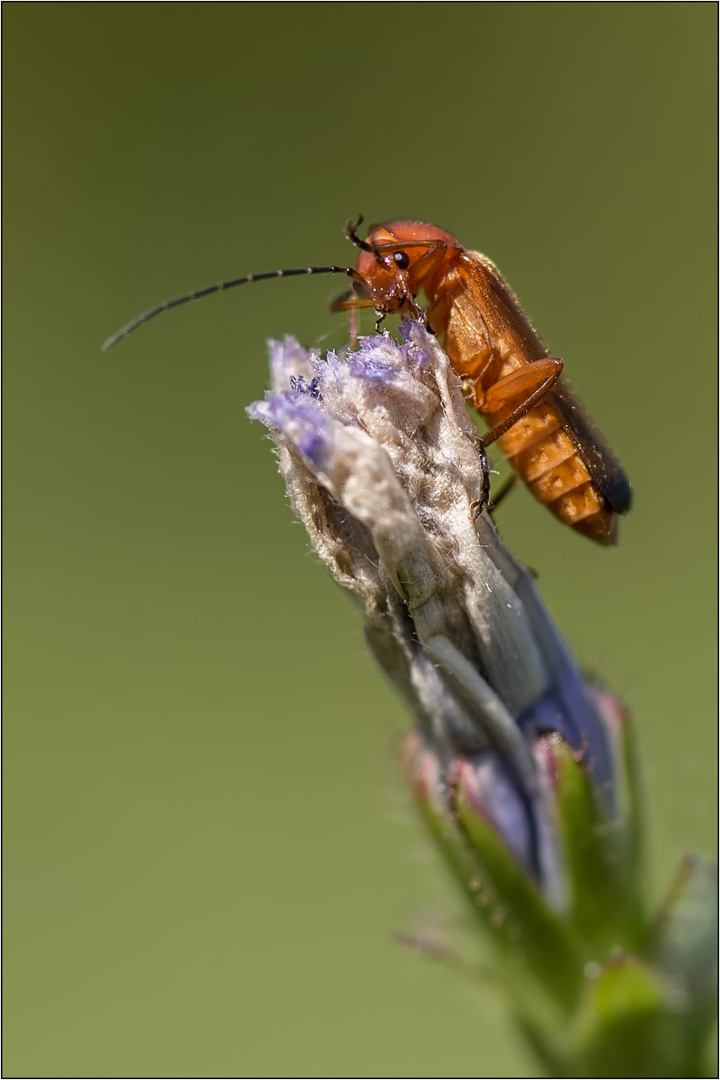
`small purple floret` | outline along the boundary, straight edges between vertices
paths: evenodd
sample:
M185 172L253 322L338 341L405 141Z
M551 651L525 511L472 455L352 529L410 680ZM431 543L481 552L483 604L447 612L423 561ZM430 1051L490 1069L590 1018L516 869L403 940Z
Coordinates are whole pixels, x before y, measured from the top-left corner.
M296 376L290 375L290 386L292 391L298 394L309 396L321 401L322 396L320 389L320 379L316 376L307 381L303 375Z
M309 393L301 394L290 391L286 393L268 393L264 401L255 403L248 408L248 415L253 419L260 420L270 428L276 430L316 467L321 467L332 446L334 430L332 421L325 415L319 402Z

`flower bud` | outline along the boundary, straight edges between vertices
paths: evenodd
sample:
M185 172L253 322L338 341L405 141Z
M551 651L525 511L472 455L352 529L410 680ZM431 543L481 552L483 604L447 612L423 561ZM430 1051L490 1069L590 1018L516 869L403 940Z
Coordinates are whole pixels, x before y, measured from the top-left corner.
M402 345L386 334L362 340L358 351L344 356L306 352L291 337L271 346L273 390L248 413L265 424L280 448L280 466L293 507L330 572L362 604L368 645L415 717L404 747L405 771L422 815L475 913L496 947L497 974L510 995L520 1030L554 1075L664 1075L653 1071L632 1072L639 1054L650 1071L664 1061L684 1069L694 1035L705 1031L714 984L703 956L714 907L698 871L668 904L653 939L640 892L641 840L636 758L629 721L618 701L585 680L541 601L531 576L502 545L485 506L488 464L466 409L460 383L435 337L417 323L401 325ZM689 1020L680 1020L669 987L681 990Z

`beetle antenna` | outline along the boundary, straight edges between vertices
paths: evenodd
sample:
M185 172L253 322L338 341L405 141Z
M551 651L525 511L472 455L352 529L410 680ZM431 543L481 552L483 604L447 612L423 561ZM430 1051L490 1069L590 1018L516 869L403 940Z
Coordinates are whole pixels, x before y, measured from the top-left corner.
M218 283L165 301L138 316L109 337L102 345L102 350L106 351L143 324L165 311L193 300L197 300L216 292L226 290L247 283L275 278L332 273L342 273L363 284L363 278L354 268L333 266L313 266L296 269L283 269L265 273L252 274Z
M376 248L365 240L361 239L357 234L357 230L364 221L364 217L361 213L356 220L350 219L347 223L345 227L344 233L347 240L360 249L373 254L377 257L378 253Z

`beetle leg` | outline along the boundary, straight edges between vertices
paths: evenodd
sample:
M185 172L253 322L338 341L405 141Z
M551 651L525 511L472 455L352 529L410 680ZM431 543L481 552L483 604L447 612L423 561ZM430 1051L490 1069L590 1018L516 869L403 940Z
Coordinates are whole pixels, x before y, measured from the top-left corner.
M410 248L414 248L423 247L434 250L439 247L446 250L447 246L445 242L441 240L410 240L402 242L400 241L384 242L376 245L371 249L378 254L391 253L398 251L403 251Z
M489 500L489 510L495 510L501 503L518 482L518 474L512 473L499 489L496 494L492 494Z
M372 299L355 296L352 292L346 291L335 298L330 305L330 310L334 312L343 311L353 312L361 308L368 308L375 307L378 316L376 320L375 331L378 332L381 324L392 312L378 308ZM423 322L431 333L432 329L427 323L423 309L418 306L412 296L408 292L403 300L399 310L409 313L418 321ZM350 324L350 332L352 338L353 330L352 321Z
M518 406L507 416L487 432L481 439L481 444L484 448L495 441L539 403L561 374L564 364L559 358L544 357L510 373L491 386L485 395L481 406L483 413L492 413L502 408L520 395L525 395Z
M337 296L330 304L330 310L334 312L347 311L348 315L348 344L351 351L355 351L358 345L359 327L357 312L360 308L374 307L373 300L359 297L350 289Z
M481 412L488 411L485 404L488 395L483 389L483 382L492 378L492 368L496 367L499 362L499 357L492 349L486 348L463 363L464 370L460 375L464 392L474 408Z
M348 346L349 351L353 352L357 350L359 342L359 317L357 308L349 307L347 310L347 324Z
M347 290L340 294L331 301L330 306L330 311L335 312L353 309L371 307L375 306L372 299L357 296L352 290Z
M424 278L433 273L445 257L447 250L447 246L444 242L436 241L418 261L413 267L413 275L419 278Z
M477 520L485 509L492 505L490 499L490 478L491 470L486 451L482 445L478 443L478 448L481 460L481 465L483 476L482 486L479 499L471 503L472 518L473 522Z

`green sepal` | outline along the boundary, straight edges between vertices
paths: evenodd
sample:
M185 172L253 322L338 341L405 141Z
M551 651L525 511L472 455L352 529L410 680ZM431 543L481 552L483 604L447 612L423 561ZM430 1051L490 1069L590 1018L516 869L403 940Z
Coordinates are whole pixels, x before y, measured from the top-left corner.
M636 734L630 715L616 698L604 692L606 728L614 735L613 743L616 759L616 770L615 785L617 802L622 814L622 830L619 836L619 851L628 884L635 894L638 906L644 910L642 895L642 883L645 866L644 851L643 802L640 779L641 772Z
M588 979L572 1039L574 1076L595 1077L685 1077L707 1075L693 1070L696 1063L689 1058L682 1017L671 1009L665 984L659 973L637 957L623 956L610 962Z
M631 951L641 947L645 935L643 914L640 906L635 876L626 861L627 825L624 816L610 816L605 803L599 796L583 763L558 734L543 739L537 751L549 771L554 793L552 803L559 842L563 854L569 898L569 921L583 943L586 961L603 962L615 951Z
M577 942L562 920L550 907L536 885L516 859L490 819L481 811L466 790L460 774L456 780L453 793L457 820L485 873L491 889L483 888L487 902L477 908L496 936L509 948L519 974L531 973L544 990L552 994L555 1001L564 1011L571 1011L576 1003L581 980L582 962ZM476 897L477 903L483 894L479 891Z

